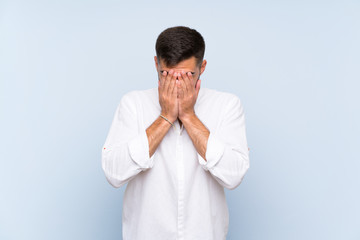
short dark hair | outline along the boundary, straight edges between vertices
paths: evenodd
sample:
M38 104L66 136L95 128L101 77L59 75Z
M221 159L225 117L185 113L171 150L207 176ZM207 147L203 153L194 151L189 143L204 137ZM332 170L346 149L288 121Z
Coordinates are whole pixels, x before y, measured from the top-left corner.
M203 38L201 34L197 31L188 27L182 26L177 26L175 27L168 28L161 32L157 39L155 47L158 61L163 60L167 67L171 67L175 66L180 62L187 59L191 58L193 55L197 61L197 65L200 65L203 60L204 56L205 48L205 43Z

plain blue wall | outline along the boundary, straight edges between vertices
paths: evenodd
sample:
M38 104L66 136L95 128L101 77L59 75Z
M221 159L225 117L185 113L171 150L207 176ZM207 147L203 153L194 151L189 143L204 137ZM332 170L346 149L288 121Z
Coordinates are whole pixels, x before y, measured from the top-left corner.
M250 157L250 168L241 185L233 191L226 190L230 213L229 239L237 240L338 239L360 239L360 160L359 156L360 136L360 83L360 1L237 1L221 2L201 1L167 1L147 3L103 0L81 1L0 1L0 99L1 113L0 220L0 239L121 239L121 217L122 199L125 188L115 189L108 184L101 168L101 150L121 96L131 90L157 87L157 77L153 60L155 42L159 33L167 27L183 25L197 29L205 37L207 66L202 78L202 86L237 94L244 104Z

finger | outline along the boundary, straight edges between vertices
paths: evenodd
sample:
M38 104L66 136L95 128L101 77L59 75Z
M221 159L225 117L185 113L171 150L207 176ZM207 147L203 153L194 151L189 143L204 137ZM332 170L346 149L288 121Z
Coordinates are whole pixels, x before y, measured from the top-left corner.
M173 76L174 71L172 70L170 70L167 75L165 81L164 86L164 90L166 93L167 95L169 91L168 91L171 79Z
M181 78L181 80L179 84L181 87L183 91L184 95L187 94L188 90L188 87L185 80L183 79L185 78Z
M178 84L178 80L173 81L176 83L174 85L173 96L176 100L177 99L179 91Z
M164 85L165 79L167 75L167 71L163 71L160 75L159 84L159 86L163 87Z
M177 94L178 98L183 98L184 96L183 83L184 85L183 80L179 80L177 83Z
M186 92L187 94L188 88L187 90L186 78L185 80L186 76L186 74L183 70L181 73L181 80L182 84L181 85L183 89L185 95Z
M185 80L184 82L183 78L180 82L179 80L179 87L182 91L182 97L184 97L187 93Z
M176 89L176 81L177 73L174 73L172 79L171 77L171 82L169 88L169 92L172 96L174 93L174 89Z
M187 91L188 92L192 92L194 89L192 80L192 76L191 72L188 72L184 74L184 78Z
M188 78L187 77L188 81L188 84L189 90L193 91L194 89L195 91L195 87L193 85L193 76L191 72L189 72L186 74Z

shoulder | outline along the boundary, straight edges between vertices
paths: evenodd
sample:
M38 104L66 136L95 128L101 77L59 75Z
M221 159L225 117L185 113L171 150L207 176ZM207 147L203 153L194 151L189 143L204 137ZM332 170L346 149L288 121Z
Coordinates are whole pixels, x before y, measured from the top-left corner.
M150 97L156 93L154 90L156 90L156 88L149 88L151 89L139 90L133 90L126 93L121 97L120 102L121 103L123 102L127 104L135 104L144 99L148 97Z
M203 92L202 96L205 101L207 102L211 102L216 103L223 105L223 107L230 105L234 106L235 105L241 105L241 100L239 96L234 93L222 91L214 89L207 88L203 88Z

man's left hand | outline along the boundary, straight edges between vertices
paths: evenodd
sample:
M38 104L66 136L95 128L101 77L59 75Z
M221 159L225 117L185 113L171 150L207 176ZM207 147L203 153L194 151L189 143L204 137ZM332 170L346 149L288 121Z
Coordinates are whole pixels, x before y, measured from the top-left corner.
M178 93L178 102L179 106L178 110L179 112L178 116L180 120L185 119L195 114L194 107L195 104L197 99L200 88L201 80L199 79L195 85L193 76L192 76L191 72L185 73L183 70L178 77L179 81L177 81Z

